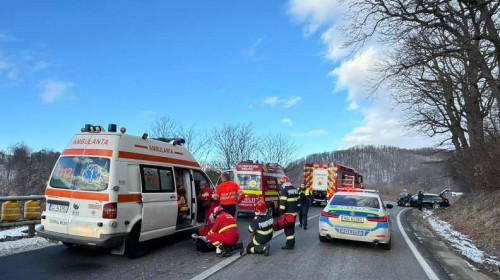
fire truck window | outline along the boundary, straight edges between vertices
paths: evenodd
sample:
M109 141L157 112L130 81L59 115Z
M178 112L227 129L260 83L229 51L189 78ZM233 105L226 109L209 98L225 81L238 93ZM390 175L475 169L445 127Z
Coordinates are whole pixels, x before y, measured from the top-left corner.
M173 172L172 169L160 169L159 172L160 176L161 190L167 192L175 192L173 176Z
M238 181L238 183L243 190L260 190L260 175L240 174L237 175Z

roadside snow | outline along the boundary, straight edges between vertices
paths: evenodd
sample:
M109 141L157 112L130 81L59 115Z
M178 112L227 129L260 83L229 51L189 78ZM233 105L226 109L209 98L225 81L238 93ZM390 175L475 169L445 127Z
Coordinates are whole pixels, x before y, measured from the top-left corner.
M1 241L6 238L11 237L18 238L27 236L27 233L22 232L28 230L28 226L23 226L12 229L0 231L0 257L14 254L38 249L51 246L57 245L58 244L48 242L46 239L39 237L27 238L27 237L12 241Z
M500 267L500 261L495 260L496 256L485 256L485 253L476 247L470 239L469 237L453 229L453 227L448 223L444 221L440 220L433 216L433 212L428 209L423 209L423 217L427 219L432 228L444 239L448 241L452 246L458 250L465 256L476 263L483 264L485 263L499 267Z

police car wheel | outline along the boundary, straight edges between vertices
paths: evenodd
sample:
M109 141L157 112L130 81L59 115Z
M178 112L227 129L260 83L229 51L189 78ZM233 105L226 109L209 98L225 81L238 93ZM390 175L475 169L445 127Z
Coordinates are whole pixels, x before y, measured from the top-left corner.
M144 255L146 252L146 248L140 241L139 243L140 229L140 224L134 226L127 239L126 246L126 252L129 257L134 258L140 257Z
M322 242L328 242L328 238L325 236L323 236L319 235L319 241Z
M379 244L382 248L386 250L390 250L391 248L391 240L388 241L390 242L383 244Z

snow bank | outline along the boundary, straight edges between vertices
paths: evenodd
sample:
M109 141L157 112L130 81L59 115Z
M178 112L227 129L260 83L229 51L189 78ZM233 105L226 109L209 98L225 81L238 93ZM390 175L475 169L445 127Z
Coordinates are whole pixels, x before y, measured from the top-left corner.
M499 267L500 267L500 262L496 260L496 256L486 256L486 254L475 246L469 237L453 229L453 227L448 223L444 221L440 220L433 216L433 211L426 209L423 212L423 217L428 220L429 223L434 230L436 232L444 239L448 241L453 247L461 252L464 256L473 261L480 264L485 264L485 263Z
M58 245L55 243L49 243L46 239L39 237L27 238L27 233L22 232L28 230L28 226L23 226L7 230L0 231L0 257L14 254L22 252L29 251L51 246ZM18 238L22 238L14 241L1 241L9 237Z

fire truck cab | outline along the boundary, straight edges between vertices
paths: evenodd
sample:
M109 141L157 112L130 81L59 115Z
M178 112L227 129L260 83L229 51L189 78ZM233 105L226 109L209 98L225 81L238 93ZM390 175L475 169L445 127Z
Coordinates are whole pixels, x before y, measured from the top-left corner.
M322 202L327 202L339 188L344 187L359 188L363 188L363 176L358 173L352 168L336 163L304 163L304 183L311 191L313 195L315 205L321 205Z
M147 133L140 136L127 135L123 127L118 133L115 125L110 123L107 133L102 127L86 124L73 138L62 152L49 178L45 193L47 205L41 217L41 226L37 228L37 235L51 240L60 241L68 247L81 246L93 246L113 249L111 253L120 254L127 253L132 256L139 256L145 254L144 241L196 228L204 221L204 215L200 213L197 200L200 189L199 183L203 180L212 186L211 181L191 154L181 145L186 141L178 138L148 139ZM181 184L185 191L179 191ZM181 208L180 201L184 201Z
M277 214L279 207L279 202L280 180L285 174L281 166L276 163L260 163L257 161L248 160L239 162L235 168L235 169L223 171L230 175L231 180L237 183L240 187L245 195L244 199L238 206L238 212L254 213L255 203L260 200L265 201L272 214ZM220 177L217 184L217 186L220 182Z

